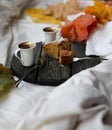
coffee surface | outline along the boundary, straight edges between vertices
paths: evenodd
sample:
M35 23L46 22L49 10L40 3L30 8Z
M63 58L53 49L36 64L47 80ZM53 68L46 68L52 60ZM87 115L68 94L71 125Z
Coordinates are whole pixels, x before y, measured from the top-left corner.
M45 32L52 32L56 31L56 28L51 27L48 27L43 29Z
M23 43L19 45L19 48L23 49L27 49L35 47L34 46L34 44L32 43Z

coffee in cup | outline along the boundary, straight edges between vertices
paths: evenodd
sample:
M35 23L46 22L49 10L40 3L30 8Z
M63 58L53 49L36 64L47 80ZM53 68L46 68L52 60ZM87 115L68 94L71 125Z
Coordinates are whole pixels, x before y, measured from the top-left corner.
M19 44L18 43L18 48L15 52L15 56L19 59L23 66L32 66L34 63L34 49L36 46L37 45L33 42L24 42ZM19 57L18 52L20 52L20 56Z

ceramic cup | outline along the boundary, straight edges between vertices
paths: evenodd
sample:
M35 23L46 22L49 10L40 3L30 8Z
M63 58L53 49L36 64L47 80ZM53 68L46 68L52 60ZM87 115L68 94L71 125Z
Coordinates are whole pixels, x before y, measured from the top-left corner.
M18 48L15 52L15 56L19 59L23 66L27 66L25 67L32 66L34 63L34 48L36 47L36 43L30 42L24 42L19 44L18 43ZM20 57L18 54L20 51Z
M43 27L44 36L44 40L45 44L46 44L52 41L56 40L56 35L58 31L58 28L56 27L45 27L44 29Z

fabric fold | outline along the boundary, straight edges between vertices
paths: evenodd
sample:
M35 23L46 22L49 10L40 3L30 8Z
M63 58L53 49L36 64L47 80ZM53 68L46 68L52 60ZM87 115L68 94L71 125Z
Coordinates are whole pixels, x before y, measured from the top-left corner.
M109 95L101 88L105 87L107 91L111 91L110 90L112 84L108 83L112 77L112 72L110 72L107 68L112 65L111 61L108 61L101 64L100 64L93 68L88 69L77 74L72 77L67 81L61 85L59 86L53 91L48 96L46 100L40 109L38 113L36 113L37 109L33 110L24 120L24 121L19 124L16 130L45 130L43 129L50 130L59 130L57 129L66 130L73 130L71 129L79 130L83 130L82 125L83 123L87 123L87 125L91 130L96 129L102 130L102 128L104 129L108 128L108 124L104 123L102 119L106 119L105 116L108 115L107 118L108 119L112 116L107 113L111 111L110 100L108 100ZM99 74L101 74L106 76L110 75L109 76L105 83L104 81L104 77ZM87 130L87 126L83 126L85 130L85 127ZM93 124L97 123L97 125Z
M5 66L7 66L7 59L10 57L7 57L11 54L9 54L10 50L13 40L12 27L12 23L16 17L18 17L24 7L28 4L28 0L17 1L13 0L10 1L6 0L1 0L0 3L0 35L1 33L0 38L0 52L4 53L3 54L2 57L0 54L0 63L1 63ZM7 53L8 51L8 55Z
M93 32L87 41L86 48L86 55L94 55L103 56L107 56L111 54L112 52L112 35L111 37L112 29L112 22L109 22L104 25L99 25L97 29Z

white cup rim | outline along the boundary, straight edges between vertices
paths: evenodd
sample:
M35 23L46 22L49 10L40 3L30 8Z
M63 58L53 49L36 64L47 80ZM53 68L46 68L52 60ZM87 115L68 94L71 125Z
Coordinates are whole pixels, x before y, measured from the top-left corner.
M51 33L49 34L53 33L57 33L58 32L58 28L56 27L45 27L44 29L43 27L43 32L46 33Z
M36 44L37 43L33 42L29 41L30 42L23 42L19 44L18 43L18 48L22 50L30 50L35 48ZM33 44L33 46L29 48L25 48L19 47L23 44Z

